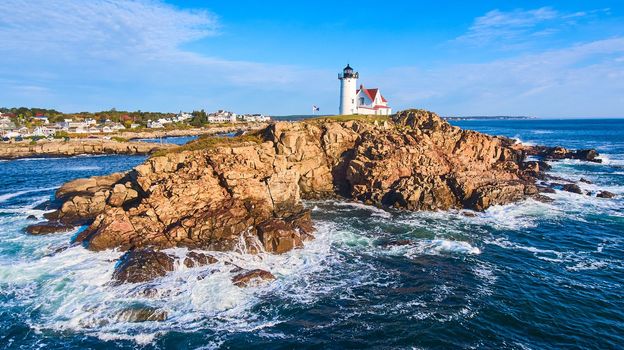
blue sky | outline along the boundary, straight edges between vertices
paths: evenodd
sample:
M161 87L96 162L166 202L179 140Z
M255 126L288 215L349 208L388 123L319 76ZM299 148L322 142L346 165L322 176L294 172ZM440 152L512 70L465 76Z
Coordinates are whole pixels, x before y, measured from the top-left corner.
M230 109L239 112L260 112L274 115L310 113L311 105L318 105L323 113L337 113L339 84L336 75L348 61L360 74L360 83L381 89L395 110L413 107L430 109L444 115L531 115L547 117L624 117L624 6L621 1L439 1L435 2L381 1L300 1L98 0L67 0L56 2L45 0L1 0L0 5L0 101L0 106L31 106L50 107L69 112L115 108L162 111Z

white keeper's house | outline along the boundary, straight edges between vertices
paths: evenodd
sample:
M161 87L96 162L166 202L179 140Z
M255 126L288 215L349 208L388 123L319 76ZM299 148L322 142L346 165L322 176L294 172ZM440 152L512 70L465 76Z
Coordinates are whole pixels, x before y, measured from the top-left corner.
M391 115L392 109L388 106L388 102L383 96L378 88L368 89L361 85L357 89L357 80L359 77L359 73L354 71L348 64L337 78L341 81L340 94L340 100L339 115L346 115L360 114L365 115Z

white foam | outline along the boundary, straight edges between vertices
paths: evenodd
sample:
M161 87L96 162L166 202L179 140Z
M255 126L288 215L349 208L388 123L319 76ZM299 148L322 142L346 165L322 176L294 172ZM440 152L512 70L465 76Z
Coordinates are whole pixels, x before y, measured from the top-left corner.
M372 215L384 218L392 218L392 214L380 208L373 206L355 202L335 202L334 204L338 206L343 206L352 207L358 209L368 210L368 211L372 212Z
M600 163L593 163L595 164L599 164L611 166L624 166L624 159L616 158L618 156L614 155L610 155L602 153L597 157L603 161Z
M604 261L582 261L573 266L565 267L570 271L578 271L595 270L602 269L608 266L608 263Z
M404 255L411 258L424 255L460 254L463 255L476 255L481 254L481 250L477 247L472 246L470 243L462 241L457 241L445 239L435 239L431 240L419 240L413 244Z
M516 144L519 144L529 146L533 146L536 144L533 142L520 140L522 139L518 136L520 135L516 135L512 138L514 139Z
M55 187L41 188L24 190L6 194L0 195L0 202L4 202L8 200L25 194L53 190L59 188L58 186Z
M130 339L140 344L150 343L161 334L172 330L193 332L202 327L217 332L242 331L253 331L273 326L282 321L274 316L260 316L250 311L253 306L262 301L264 295L277 294L292 302L310 302L316 295L313 290L309 293L302 291L314 284L309 280L328 267L326 263L332 252L328 236L329 228L321 223L318 227L317 239L307 243L305 249L299 249L280 255L262 253L253 255L236 252L209 252L219 259L218 263L198 268L188 268L180 263L166 276L149 283L114 286L110 284L115 262L122 253L114 251L91 252L80 246L72 247L51 256L44 256L48 249L37 250L34 254L0 261L0 283L11 286L12 292L19 297L14 301L27 308L36 308L41 316L27 321L33 329L71 330L93 335L105 340L116 339ZM244 288L235 287L230 280L236 272L231 272L235 265L247 269L259 268L270 271L277 277L277 281ZM120 311L135 305L143 305L164 310L169 315L166 321L135 323L122 321L116 316ZM36 238L43 248L46 240L67 242L72 233ZM186 255L187 249L179 248L165 251L180 258ZM152 287L159 291L152 297L147 297L138 291ZM16 235L15 239L21 242L32 240L32 236Z

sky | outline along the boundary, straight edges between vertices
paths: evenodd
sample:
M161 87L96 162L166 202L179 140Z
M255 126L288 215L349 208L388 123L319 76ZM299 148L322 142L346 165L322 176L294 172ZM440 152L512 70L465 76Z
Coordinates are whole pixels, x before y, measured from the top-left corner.
M360 73L359 83L380 89L394 110L425 108L443 115L518 115L548 117L624 117L624 2L616 1L394 1L244 1L152 0L0 0L0 106L11 107L23 106L53 108L66 112L94 111L111 109L173 112L225 109L240 113L262 113L272 115L310 114L313 105L319 106L321 114L337 114L339 97L338 74L348 62Z

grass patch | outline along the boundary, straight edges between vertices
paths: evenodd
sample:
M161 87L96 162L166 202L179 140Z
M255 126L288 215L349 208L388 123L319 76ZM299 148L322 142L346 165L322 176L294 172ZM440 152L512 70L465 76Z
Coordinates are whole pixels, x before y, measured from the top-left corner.
M170 153L178 153L186 151L194 151L210 149L222 146L232 146L241 145L247 143L252 143L259 144L265 141L264 140L259 132L255 132L249 134L233 137L223 137L207 135L202 136L195 140L175 148L156 151L152 155L152 157L164 156Z
M128 139L127 139L123 137L117 136L113 136L112 135L111 140L118 142L128 142Z
M343 122L352 121L373 122L378 121L376 122L391 121L390 116L382 115L335 115L333 116L324 116L315 118L305 119L304 122L323 122L330 121Z

